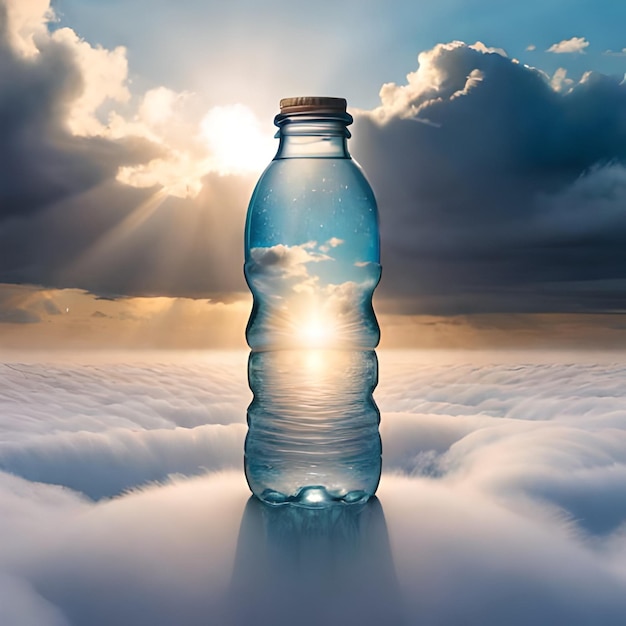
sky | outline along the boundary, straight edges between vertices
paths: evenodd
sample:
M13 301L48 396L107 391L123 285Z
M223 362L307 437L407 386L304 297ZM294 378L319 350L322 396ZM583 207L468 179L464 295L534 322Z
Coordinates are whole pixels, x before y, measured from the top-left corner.
M381 223L383 277L375 298L384 347L524 347L624 348L626 275L626 169L626 43L622 30L626 9L620 2L530 2L514 4L488 1L302 3L212 2L182 1L0 0L0 129L4 138L0 154L0 348L244 348L243 330L251 305L242 272L244 215L255 181L276 150L272 120L281 97L306 94L345 96L355 119L349 148L368 176L378 200Z
M161 626L202 624L279 626L324 624L479 626L550 626L554 624L620 626L626 614L626 423L624 379L626 362L621 354L478 351L388 351L381 355L381 381L375 395L382 414L383 475L376 499L364 506L311 510L292 507L265 508L251 498L241 468L248 391L245 351L164 351L155 355L136 350L117 354L80 351L59 356L29 354L0 366L0 622L5 626Z
M626 6L619 2L374 1L314 2L160 0L0 0L0 542L0 625L11 626L250 625L320 624L479 626L622 626L626 612L626 459L625 348L626 207ZM299 95L345 96L355 119L349 148L372 184L380 209L383 276L374 299L383 334L376 402L380 409L384 468L377 497L363 507L266 509L250 498L242 470L248 388L244 332L252 303L242 275L244 214L255 182L276 149L273 121L280 98Z

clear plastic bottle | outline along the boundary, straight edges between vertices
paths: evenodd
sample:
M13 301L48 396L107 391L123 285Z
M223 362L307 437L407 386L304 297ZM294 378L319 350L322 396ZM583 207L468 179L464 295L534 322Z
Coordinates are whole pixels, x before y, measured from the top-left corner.
M347 151L348 126L352 121L343 98L304 97L280 100L281 113L275 117L280 142L276 156L258 181L248 209L245 238L245 276L255 300L245 336L251 349L248 367L249 385L255 397L248 408L248 433L245 446L245 473L252 492L263 501L274 504L293 503L312 507L365 501L377 490L381 469L380 413L371 395L378 381L378 365L375 349L381 336L372 305L372 296L381 274L378 219L375 197L359 166L352 159Z

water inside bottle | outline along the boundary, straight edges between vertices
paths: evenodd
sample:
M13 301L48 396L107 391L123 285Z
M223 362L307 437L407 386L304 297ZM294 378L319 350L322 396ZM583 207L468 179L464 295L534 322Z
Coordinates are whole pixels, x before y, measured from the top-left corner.
M310 349L251 352L249 364L250 385L255 389L255 397L248 411L249 432L246 447L246 470L251 489L273 504L290 502L313 506L321 506L332 501L355 502L367 499L376 489L380 472L379 412L372 398L372 392L377 383L378 365L374 350Z
M372 306L372 294L380 278L378 226L376 206L372 191L360 170L350 158L287 158L274 160L263 175L251 200L246 229L246 279L255 299L246 334L251 351L248 370L249 382L254 398L248 410L248 431L245 450L245 474L253 493L266 502L276 504L293 503L309 507L322 507L334 502L347 503L367 500L377 489L381 466L381 446L378 428L380 415L372 396L379 375L375 351L380 333ZM304 138L317 143L319 138Z

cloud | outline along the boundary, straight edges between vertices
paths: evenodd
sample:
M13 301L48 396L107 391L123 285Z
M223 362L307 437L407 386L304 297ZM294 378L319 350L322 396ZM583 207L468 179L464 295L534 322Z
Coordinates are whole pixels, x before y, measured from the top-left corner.
M320 246L320 251L324 253L329 252L332 248L336 248L336 247L345 243L342 239L335 237L331 237L327 242Z
M79 288L105 297L158 295L219 298L221 294L246 291L241 269L244 260L241 238L244 226L246 205L254 183L252 178L210 176L204 177L201 193L193 200L185 201L154 193L154 189L143 190L125 186L110 179L106 182L25 219L7 220L0 228L0 242L5 256L0 278L3 282L39 284L59 288ZM84 222L85 205L89 207L93 219ZM237 250L242 258L237 261Z
M626 609L626 561L624 487L626 460L623 359L613 354L598 355L495 352L381 352L381 380L375 395L381 411L385 466L378 499L363 509L346 507L328 513L299 509L267 509L249 501L241 466L246 403L245 353L217 353L157 356L81 354L44 362L27 355L3 368L0 459L0 531L7 540L0 547L0 614L4 624L81 625L136 624L138 614L156 626L173 624L247 624L254 612L256 623L282 626L293 622L293 611L312 594L326 599L312 604L301 619L303 625L345 623L347 611L363 624L460 623L485 626L566 623L575 626L597 623L619 626ZM271 610L281 596L284 612Z
M0 573L0 620L9 626L23 625L28 626L70 626L60 611L35 591L33 587L24 580L7 574Z
M624 48L620 51L607 50L602 54L609 56L626 56L626 48Z
M4 316L0 315L5 322L0 329L0 345L5 348L55 349L100 348L109 350L126 348L159 349L177 349L236 348L245 346L243 330L251 310L251 296L238 293L209 300L186 298L132 298L102 299L77 289L46 290L30 285L16 286L0 284L0 311L5 311ZM20 318L43 322L39 324L20 325L12 312L21 311Z
M125 47L119 47L110 51L100 46L92 47L88 42L81 40L71 28L62 28L54 31L51 37L52 41L57 42L73 52L74 61L80 74L82 83L80 96L72 101L66 122L72 134L86 136L103 134L104 126L96 117L96 112L107 101L122 103L129 102L131 95L127 85L128 67Z
M0 78L7 87L0 96L0 131L4 139L0 151L5 175L0 183L0 246L4 252L0 281L61 288L75 287L106 296L133 295L167 295L208 296L244 290L245 286L233 250L239 249L245 209L255 181L249 165L233 174L212 143L214 127L201 136L202 120L208 113L195 95L157 86L143 94L131 93L126 50L122 46L111 50L87 42L69 28L49 29L54 13L46 1L1 0ZM235 143L242 155L251 154L263 138L259 130L251 139L245 133L257 122L249 109L239 104L232 108L229 128L241 131Z
M250 250L251 263L264 274L274 274L287 278L308 278L308 271L306 265L310 263L333 260L328 256L315 251L318 246L317 242L312 241L304 244L291 246L280 244L269 247L257 247Z
M360 345L374 347L378 343L380 331L372 313L371 296L380 276L380 265L372 262L352 262L353 256L334 258L332 250L344 244L342 239L333 237L321 244L315 241L290 246L279 244L272 246L251 248L245 270L248 283L257 297L253 323L246 331L248 344L256 349L270 345L284 345L331 346L335 347ZM335 282L343 278L343 282Z
M503 49L452 42L423 52L406 85L386 84L381 88L381 107L357 115L351 149L374 184L380 205L384 275L379 295L403 304L404 312L435 314L622 310L621 214L613 209L621 202L620 172L624 162L622 113L625 86L617 79L589 72L576 82L559 69L552 78L507 56ZM0 185L0 248L4 251L0 282L80 289L105 297L144 296L223 298L246 291L241 271L245 211L257 174L243 155L260 155L266 139L250 109L241 104L204 106L195 94L159 86L135 94L128 79L128 60L124 48L108 49L86 42L70 29L49 29L53 14L46 2L3 0L8 17L0 34L0 72L9 88L0 94L0 131L4 130L0 156L8 169ZM565 203L576 193L577 223L594 215L593 233L585 236L564 217ZM581 300L567 287L586 283L587 295Z
M32 324L40 322L42 314L56 314L55 304L46 298L45 293L39 298L34 306L31 303L30 290L20 286L5 286L5 288L0 290L0 324Z
M573 80L567 77L567 71L563 68L559 68L555 71L550 83L551 87L558 92L568 91L574 84Z
M20 2L8 2L4 3L6 7L5 31L12 46L21 55L25 57L31 57L36 55L38 50L34 39L46 34L47 24L56 18L54 12L50 6L49 0L24 0Z
M110 429L106 434L84 432L53 436L42 436L32 443L15 445L5 444L0 455L0 468L4 471L19 475L31 481L61 484L96 500L117 495L138 485L165 481L171 476L181 475L192 476L212 471L238 466L245 436L245 426L237 425L209 425L190 428L154 429L148 432Z
M0 76L7 87L0 98L0 130L4 138L1 155L5 172L0 189L0 221L11 217L27 217L47 206L100 184L116 174L119 165L144 159L155 152L148 144L131 138L115 141L106 141L75 136L66 130L66 124L69 104L81 95L83 81L72 50L66 42L50 37L41 40L39 54L25 58L7 44L11 25L4 18L0 22ZM1 14L6 14L7 6L3 2L0 6Z
M570 53L578 53L582 54L590 44L584 37L572 37L571 39L562 41L554 44L547 49L548 52L559 54Z
M407 311L444 315L486 312L558 312L624 310L620 281L626 272L622 253L625 224L613 207L626 201L621 183L626 158L624 128L620 121L626 104L626 87L621 80L589 71L575 84L559 71L552 81L542 72L505 57L501 52L458 42L440 45L420 55L418 70L408 75L406 85L386 84L381 91L381 106L357 116L352 149L373 185L380 207L384 274L380 289L382 297L405 299ZM582 299L568 287L585 282L587 295ZM568 201L576 207L571 214L566 208Z
M19 324L26 324L37 323L41 320L39 316L33 312L18 308L14 309L4 308L0 311L0 323Z
M620 57L626 56L626 48L622 48L622 49L618 51L612 50L606 50L602 53L609 56Z
M532 44L529 44L526 48L525 50L528 51L532 51L536 50L536 45Z

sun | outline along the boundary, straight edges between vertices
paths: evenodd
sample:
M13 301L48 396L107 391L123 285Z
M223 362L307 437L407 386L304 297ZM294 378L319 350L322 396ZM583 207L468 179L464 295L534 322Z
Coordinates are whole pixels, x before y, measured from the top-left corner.
M172 120L172 129L167 136L160 136L151 131L146 135L148 139L167 148L167 156L154 158L147 163L120 167L117 174L117 181L136 187L143 188L160 185L167 195L182 198L196 198L202 189L204 176L214 171L220 175L259 175L275 154L277 146L270 129L264 132L254 112L243 104L216 106L208 111L199 123L193 125L193 132L176 134L176 125ZM144 106L144 116L152 123L161 125L171 117L172 94L159 92L147 101L150 106Z
M276 145L271 134L263 132L256 116L250 108L242 104L236 104L227 106L217 106L211 109L204 117L201 123L201 136L210 151L209 163L211 169L221 174L240 174L254 172L259 172L268 164L276 150Z
M298 341L308 348L324 348L331 347L336 339L336 331L335 326L332 320L322 316L312 316L299 325L298 336Z

